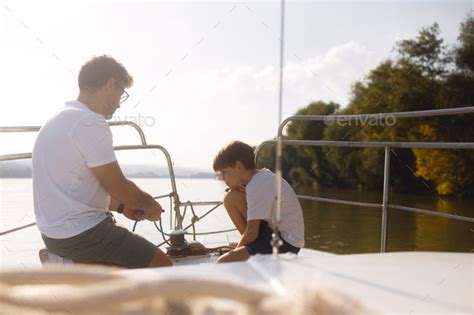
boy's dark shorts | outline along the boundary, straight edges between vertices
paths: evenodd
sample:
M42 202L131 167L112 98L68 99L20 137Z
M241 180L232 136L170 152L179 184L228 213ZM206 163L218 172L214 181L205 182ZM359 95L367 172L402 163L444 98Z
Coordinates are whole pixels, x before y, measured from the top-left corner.
M269 226L267 221L261 220L259 229L259 233L256 240L252 242L245 246L245 247L251 255L260 254L271 254L273 250L271 243L273 231ZM279 253L285 253L290 252L296 254L300 251L300 248L294 246L290 244L284 240L280 232L279 236L283 243L279 249Z
M85 263L108 264L131 268L144 268L149 266L157 250L156 246L144 238L117 224L111 213L109 213L106 218L96 226L73 237L64 239L52 239L42 234L42 237L46 246L49 251L55 254L72 260L78 263Z

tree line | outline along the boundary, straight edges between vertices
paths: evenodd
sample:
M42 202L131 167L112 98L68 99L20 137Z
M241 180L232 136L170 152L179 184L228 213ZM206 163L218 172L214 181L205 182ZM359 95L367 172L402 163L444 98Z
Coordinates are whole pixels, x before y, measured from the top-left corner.
M297 115L365 114L438 109L474 106L474 18L468 17L461 23L457 44L445 46L437 23L421 29L415 38L398 41L394 48L396 54L382 62L362 79L352 85L349 103L343 108L335 102L316 101L297 111ZM284 139L364 141L474 142L474 114L449 116L357 121L291 122L286 129ZM379 148L358 148L292 146L284 145L282 166L283 176L295 186L351 188L362 190L381 190L383 186L384 150ZM430 192L442 195L474 196L474 150L400 149L391 149L391 188L398 192ZM274 167L275 146L269 145L263 148L259 155L258 166Z

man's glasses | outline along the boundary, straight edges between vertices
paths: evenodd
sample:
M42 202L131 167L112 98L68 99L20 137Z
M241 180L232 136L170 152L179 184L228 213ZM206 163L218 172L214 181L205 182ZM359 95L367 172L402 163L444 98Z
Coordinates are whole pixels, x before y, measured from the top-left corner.
M120 103L124 103L129 97L129 94L120 86L116 83L114 84L123 91L123 93L120 99Z

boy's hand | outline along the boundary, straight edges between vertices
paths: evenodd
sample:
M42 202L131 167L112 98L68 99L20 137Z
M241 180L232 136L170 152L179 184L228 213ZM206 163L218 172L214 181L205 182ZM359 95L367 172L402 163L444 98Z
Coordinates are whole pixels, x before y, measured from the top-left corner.
M246 194L246 191L244 186L242 185L235 185L237 186L230 187L225 190L227 192L232 191L230 190L234 190L244 194Z

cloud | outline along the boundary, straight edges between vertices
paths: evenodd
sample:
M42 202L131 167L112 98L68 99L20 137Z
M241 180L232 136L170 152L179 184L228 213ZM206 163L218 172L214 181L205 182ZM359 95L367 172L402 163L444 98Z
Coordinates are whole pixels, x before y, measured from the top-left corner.
M206 161L212 158L209 152L216 152L223 144L233 139L239 139L255 145L275 136L277 129L278 73L278 68L273 65L257 66L253 65L237 66L201 71L174 71L168 77L160 79L156 88L136 109L144 115L154 115L158 124L153 129L156 136L165 133L167 137L159 136L160 143L176 147L177 142L185 145L186 151L175 150L177 165L206 166ZM343 105L347 105L351 84L362 78L378 61L374 53L365 46L354 41L349 41L328 50L323 54L299 60L294 57L284 65L284 109L283 113L285 117L294 114L296 110L316 100L335 101ZM191 154L193 162L189 161Z
M376 57L375 52L371 51L365 46L354 41L349 42L333 47L323 54L309 58L300 62L294 62L290 63L285 66L286 86L286 90L291 95L291 99L286 98L286 104L290 107L294 108L293 98L304 103L296 106L302 106L313 100L317 100L334 101L339 103L343 106L347 105L351 86L355 81L363 79L364 75L380 61Z
M152 117L157 124L144 127L149 143L159 143L168 148L177 165L210 168L212 157L222 145L233 139L239 139L254 145L275 137L278 125L278 83L279 71L275 64L246 65L199 70L182 67L175 68L169 76L156 78L153 68L136 76L139 80L132 90L130 100L116 113L121 117L133 116ZM365 75L378 61L374 53L360 43L350 41L331 48L319 55L302 58L293 55L288 51L284 71L284 98L283 117L292 115L299 109L316 100L335 101L344 106L347 102L351 84ZM19 59L13 58L13 53L19 53L12 49L10 58L4 58L2 64L10 70L6 72L28 79L29 93L21 93L22 86L3 80L4 86L10 86L5 92L5 104L9 104L9 116L2 115L3 125L42 124L67 100L75 95L75 78L50 57L47 64L38 60L42 55L31 60L27 68L16 68L20 62L24 63L29 60L26 55ZM128 138L116 130L116 144L137 143L135 138ZM28 76L22 76L14 69L36 69ZM28 151L12 142L9 152ZM134 108L138 99L143 99L142 104ZM51 75L44 74L45 69L49 69ZM9 65L8 60L16 60L14 64ZM152 92L148 91L156 84Z

